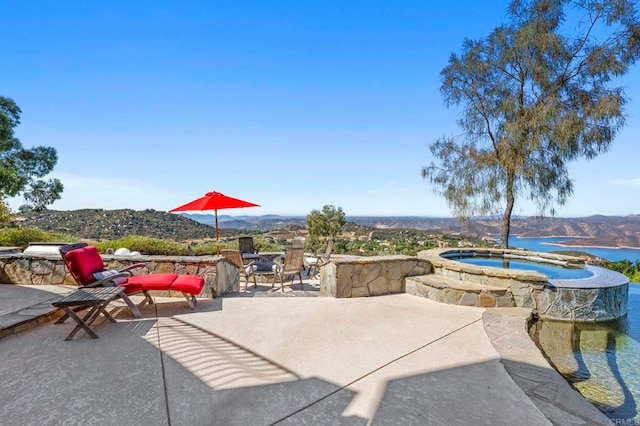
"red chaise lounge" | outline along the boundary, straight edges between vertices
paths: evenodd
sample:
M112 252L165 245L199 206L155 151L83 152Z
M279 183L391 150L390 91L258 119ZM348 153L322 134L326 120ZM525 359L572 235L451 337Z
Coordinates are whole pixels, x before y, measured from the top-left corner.
M145 266L141 263L132 265L119 271L107 270L100 255L95 246L90 246L85 243L77 243L62 246L59 248L62 258L70 273L80 287L113 286L121 286L126 288L122 298L131 310L134 316L139 317L140 313L137 307L128 296L137 293L143 293L145 297L141 305L148 303L152 304L153 300L148 292L155 290L170 290L181 292L187 300L191 309L194 309L197 302L196 295L200 294L204 285L204 278L192 275L181 275L165 273L157 274L133 275L132 270Z

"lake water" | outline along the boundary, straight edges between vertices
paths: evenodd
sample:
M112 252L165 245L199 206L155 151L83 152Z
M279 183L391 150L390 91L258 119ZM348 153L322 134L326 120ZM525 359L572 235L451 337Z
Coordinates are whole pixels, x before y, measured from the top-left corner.
M531 238L521 238L512 236L509 240L509 245L515 247L535 251L546 252L566 250L581 251L612 261L628 260L634 262L640 259L640 248L610 248L588 247L564 247L548 244L551 243L560 243L564 241L579 239L578 237L553 237Z
M613 424L640 425L638 406L640 399L640 284L631 284L629 290L628 313L625 317L612 321L601 323L578 323L547 321L538 321L531 330L532 337L556 369L586 398L610 418Z

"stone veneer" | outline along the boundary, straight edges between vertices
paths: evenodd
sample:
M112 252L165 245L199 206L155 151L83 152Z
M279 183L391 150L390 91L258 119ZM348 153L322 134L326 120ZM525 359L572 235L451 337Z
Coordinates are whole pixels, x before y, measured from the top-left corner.
M375 257L335 256L330 263L320 269L321 295L343 298L372 296L405 292L405 277L427 274L431 271L430 263L412 256L379 256ZM206 283L200 297L220 296L226 292L239 290L239 270L219 256L127 256L101 255L106 267L110 269L121 269L135 263L143 263L145 267L135 270L135 274L162 273L190 274L203 277ZM9 253L0 255L0 282L7 284L25 284L29 285L60 284L76 285L58 254L37 254ZM170 292L155 292L160 295L181 296Z
M620 285L596 288L557 287L548 285L541 294L539 294L536 301L540 318L565 321L588 322L612 320L627 315L628 297L628 281Z
M400 293L405 292L405 278L409 276L417 276L426 274L431 271L431 264L427 261L410 256L396 255L392 256L378 256L368 257L346 256L334 259L320 269L320 295L342 298L361 297Z
M219 256L127 256L101 255L107 269L120 269L136 263L143 263L144 267L133 270L135 274L170 273L201 276L206 282L199 297L213 297L223 294L228 291L238 291L239 270L226 262ZM47 284L58 285L64 284L77 285L74 279L68 272L60 256L53 254L33 254L11 253L0 256L0 282L6 284L43 285ZM179 293L167 291L155 291L156 295L183 297Z

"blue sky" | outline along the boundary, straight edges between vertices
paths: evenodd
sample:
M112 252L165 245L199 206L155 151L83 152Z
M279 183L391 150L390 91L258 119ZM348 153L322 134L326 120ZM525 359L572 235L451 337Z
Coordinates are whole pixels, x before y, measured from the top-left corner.
M169 210L214 190L260 204L260 208L229 210L224 214L306 214L327 204L342 207L347 215L403 215L450 216L445 200L435 194L419 172L430 160L429 144L442 135L459 134L455 122L459 111L447 109L439 92L439 74L451 53L459 52L464 37L481 38L503 22L508 1L303 1L19 1L0 1L0 27L2 31L0 95L13 98L23 111L16 133L25 147L40 145L56 147L60 159L52 176L61 179L66 191L50 209L119 208ZM627 125L608 152L595 160L575 162L570 169L576 191L566 206L558 209L559 216L618 215L640 213L640 123L640 72L637 67L618 84L628 87ZM534 208L520 201L514 214L535 214ZM20 200L10 200L15 209Z

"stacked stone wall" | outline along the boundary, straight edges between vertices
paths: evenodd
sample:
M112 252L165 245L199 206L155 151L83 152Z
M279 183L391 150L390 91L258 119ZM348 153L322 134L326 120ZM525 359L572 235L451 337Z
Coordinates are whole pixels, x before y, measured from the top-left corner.
M102 255L106 268L118 270L134 264L144 264L141 268L133 269L134 274L172 273L194 275L202 277L206 282L200 297L213 297L223 294L228 291L238 291L238 271L219 256L137 256L133 257L125 256ZM0 256L0 283L9 284L40 285L77 285L59 255L33 255L17 253ZM175 292L156 292L157 295L176 296L183 297Z
M485 307L490 306L493 299L477 297L472 293L494 293L496 288L506 289L503 299L493 298L497 302L492 306L505 306L510 298L514 306L530 309L541 318L568 321L603 321L621 317L627 313L628 293L628 279L619 273L608 271L606 275L601 272L589 279L571 280L554 280L554 286L544 274L533 271L480 266L455 261L456 257L474 256L472 254L499 256L509 259L526 260L575 267L586 267L582 259L556 254L503 249L433 249L418 253L418 257L430 261L433 266L434 277L422 280L411 280L412 293L441 302ZM466 288L476 284L482 289ZM441 277L442 285L436 282L436 277ZM591 267L592 271L598 268Z
M399 293L405 293L405 278L409 276L416 276L431 273L431 264L427 261L409 256L391 256L357 257L353 256L334 260L320 269L320 280L321 294L338 298L365 297Z

